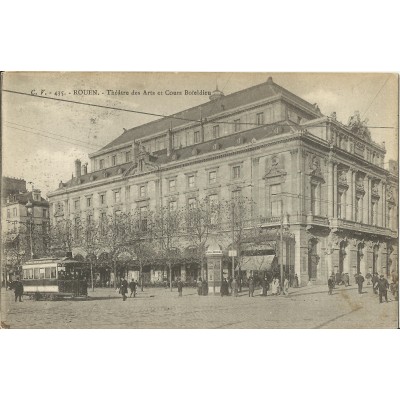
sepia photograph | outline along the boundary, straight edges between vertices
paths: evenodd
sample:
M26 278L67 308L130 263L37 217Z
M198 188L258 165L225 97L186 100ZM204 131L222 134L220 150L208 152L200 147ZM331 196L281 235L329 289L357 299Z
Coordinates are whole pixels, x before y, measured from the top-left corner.
M398 198L398 139L399 75L394 73L170 72L2 72L1 81L2 180L1 185L1 327L9 329L319 329L398 328Z

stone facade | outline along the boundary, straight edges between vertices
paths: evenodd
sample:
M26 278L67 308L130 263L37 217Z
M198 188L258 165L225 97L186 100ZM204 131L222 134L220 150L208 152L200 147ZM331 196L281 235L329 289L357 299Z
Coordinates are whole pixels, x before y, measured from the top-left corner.
M284 245L281 261L286 266L293 266L302 285L313 283L326 283L328 275L335 271L349 272L351 279L358 270L364 273L375 271L386 275L393 269L397 269L397 192L397 168L392 164L392 171L384 169L385 146L373 142L367 128L360 122L357 113L346 126L336 120L336 116L324 117L316 105L311 105L274 83L271 78L266 83L226 96L219 92L210 102L174 115L176 119L166 118L126 131L103 149L90 155L92 172L82 169L78 160L74 179L65 183L61 182L58 189L49 194L53 222L60 218L77 219L89 214L98 219L102 213L131 212L143 208L155 210L174 202L176 206L187 206L191 200L212 196L218 201L232 198L238 193L253 200L252 219L261 232L278 231L282 228L294 241ZM221 239L221 248L226 251L230 243Z

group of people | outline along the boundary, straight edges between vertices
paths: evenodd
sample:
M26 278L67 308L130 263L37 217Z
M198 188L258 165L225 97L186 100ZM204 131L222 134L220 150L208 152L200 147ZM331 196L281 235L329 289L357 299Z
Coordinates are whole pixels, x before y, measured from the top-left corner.
M136 292L138 284L133 278L129 283L128 285L127 279L123 278L118 289L119 292L122 296L123 301L126 301L128 292L128 287L130 290L130 296L128 297L136 297Z
M387 292L390 287L388 280L382 274L380 275L377 273L373 273L368 275L368 285L372 280L372 285L374 294L379 294L379 302L382 303L384 298L388 303ZM347 272L342 274L338 273L335 274L333 273L328 279L328 291L329 295L333 295L333 290L336 285L344 284L346 287L349 286L349 276ZM355 281L358 287L358 292L360 295L363 294L363 287L365 279L361 272L360 272L355 275ZM398 279L398 275L392 271L393 290L396 300L398 299Z

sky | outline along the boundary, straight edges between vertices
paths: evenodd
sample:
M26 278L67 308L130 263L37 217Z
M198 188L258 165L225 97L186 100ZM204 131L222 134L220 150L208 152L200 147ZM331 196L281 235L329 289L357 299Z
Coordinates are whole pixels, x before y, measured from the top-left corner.
M368 126L389 128L370 128L372 139L378 143L385 142L387 152L385 161L398 158L398 147L397 130L398 118L397 75L380 73L372 74L324 74L246 73L74 73L12 72L4 74L3 89L27 93L35 93L57 98L164 115L168 115L208 101L208 95L166 95L166 91L204 90L212 91L217 87L227 94L264 82L271 76L276 83L311 103L317 103L323 114L328 115L335 111L339 120L346 125L349 117L357 110L363 119L368 119ZM56 189L60 180L67 181L74 171L74 160L78 158L84 163L89 161L88 154L95 152L128 129L158 118L157 117L63 102L3 92L2 125L2 142L3 148L2 175L23 178L41 190L44 195ZM74 94L74 90L98 90L97 95ZM106 94L112 90L128 91L129 95ZM154 91L156 95L144 95L143 90ZM131 95L132 91L141 92L141 95ZM55 96L63 90L63 96Z

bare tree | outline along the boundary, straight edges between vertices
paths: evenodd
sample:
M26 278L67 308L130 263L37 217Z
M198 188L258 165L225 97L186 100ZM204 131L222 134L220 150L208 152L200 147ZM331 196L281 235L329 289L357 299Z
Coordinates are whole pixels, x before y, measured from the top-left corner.
M237 254L235 258L238 269L240 271L241 266L244 261L244 257L242 251L244 245L250 238L254 238L257 234L256 229L256 224L255 224L252 216L254 203L251 199L239 196L229 200L224 203L222 213L223 217L222 228L223 234L231 241L232 249L236 250ZM232 262L232 277L234 274L235 267Z
M143 266L154 260L156 253L154 249L153 234L153 214L146 209L146 211L138 209L132 214L128 215L129 225L126 234L127 239L130 248L132 248L137 260L139 264L141 290L143 291L143 287L144 283L143 278Z
M73 248L78 237L79 231L79 226L76 225L80 223L80 219L77 219L74 224L72 220L67 218L68 219L64 219L56 221L54 225L51 226L50 231L50 237L51 247L53 251L57 250L61 250L65 253L68 252L72 252Z
M219 204L206 197L206 198L194 201L188 204L188 205L184 211L184 218L186 227L186 238L190 244L190 248L194 249L194 256L200 267L202 279L205 279L205 254L210 233L218 229L220 208Z
M162 207L154 216L153 230L155 239L159 242L159 257L165 261L169 271L170 289L172 292L172 266L177 262L180 257L180 253L179 248L182 241L182 234L184 218L184 212L180 209L174 209L170 207Z

